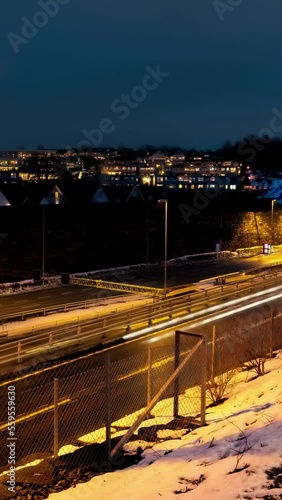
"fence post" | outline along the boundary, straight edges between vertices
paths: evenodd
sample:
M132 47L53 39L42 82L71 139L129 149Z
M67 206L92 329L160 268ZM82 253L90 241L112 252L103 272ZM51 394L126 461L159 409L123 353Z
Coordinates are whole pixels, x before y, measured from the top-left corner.
M151 325L152 323L152 316L151 318L152 314L152 309L150 305L149 307L148 321L148 325Z
M18 363L22 362L21 361L21 357L22 343L20 342L18 342L17 349L18 359Z
M172 303L170 300L169 305L169 319L172 319L173 316L172 311Z
M152 398L152 351L150 347L148 349L148 363L147 382L147 405L149 404Z
M208 358L207 347L207 340L206 336L203 336L202 339L203 340L201 348L202 354L202 370L201 391L201 426L204 426L206 423L206 395L207 373L207 362Z
M59 444L59 440L58 433L59 435L58 427L59 423L58 414L58 410L59 390L59 384L58 386L59 381L56 377L54 380L54 432L54 459L58 459Z
M111 366L110 351L106 351L105 354L105 382L106 404L106 440L107 446L108 458L110 458L111 454Z
M189 293L188 295L188 299L187 312L190 313L191 311L191 297Z
M216 340L216 327L217 326L213 325L212 330L212 348L211 365L211 381L215 380L214 379L215 365L215 358Z
M274 320L274 309L272 304L271 310L270 327L269 344L269 357L272 358L273 354L273 338Z
M130 321L130 317L127 313L127 317L126 322L127 323L126 332L132 331L131 330Z
M176 377L175 381L174 382L174 418L177 418L179 413L179 377ZM178 369L179 364L180 352L180 334L177 330L175 333L175 343L174 364L174 370Z

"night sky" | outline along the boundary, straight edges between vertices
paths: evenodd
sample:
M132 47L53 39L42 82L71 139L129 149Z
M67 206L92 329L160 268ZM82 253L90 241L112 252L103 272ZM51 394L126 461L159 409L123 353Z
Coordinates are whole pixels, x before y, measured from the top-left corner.
M282 112L282 65L281 58L282 36L281 21L282 7L281 0L136 0L102 0L17 0L3 0L0 20L1 36L1 134L0 147L35 147L39 144L52 148L82 145L91 131L97 129L91 134L93 146L106 146L177 145L184 148L212 148L222 145L225 140L236 140L269 126L274 107ZM121 103L122 95L133 94L139 102L131 97L130 104ZM51 14L43 13L42 5L50 3ZM146 76L158 67L163 76ZM32 22L27 31L23 17ZM144 90L144 78L150 89ZM46 26L36 28L35 23Z

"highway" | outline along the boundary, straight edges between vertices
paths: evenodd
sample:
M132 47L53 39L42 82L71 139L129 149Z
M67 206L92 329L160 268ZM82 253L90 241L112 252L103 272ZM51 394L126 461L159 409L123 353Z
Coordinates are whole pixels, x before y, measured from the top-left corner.
M116 295L115 292L87 287L71 286L67 287L63 287L50 288L17 294L9 294L0 296L0 316L6 314L17 314L22 311L42 308L58 305ZM168 287L173 286L191 283L220 274L225 274L239 271L243 271L267 264L282 261L281 253L271 255L262 255L255 257L234 260L226 259L219 259L218 261L204 262L199 262L178 266L168 267ZM137 283L141 285L159 287L163 287L163 269L153 270L142 269L134 276L126 276L124 280L133 284ZM110 275L107 279L111 279Z
M53 438L52 434L53 416L52 406L53 402L53 378L59 378L59 398L60 446L71 443L76 444L78 438L89 432L104 427L106 417L105 357L105 351L64 363L19 377L15 375L10 379L0 383L0 400L5 402L8 385L14 385L17 393L17 418L26 419L16 423L17 435L17 451L18 461L30 452L37 453L52 454ZM145 406L147 395L147 374L148 346L153 350L153 386L152 394L154 395L171 373L174 365L173 352L173 335L169 328L155 335L139 339L111 349L111 389L110 393L112 422ZM216 320L216 314L202 316L199 320L183 323L180 327L211 335L212 324L216 324L218 335L231 339L238 334L239 326L251 325L247 323L248 313L242 312L240 318L240 323L236 322L228 317ZM199 382L199 357L195 357L186 373L188 380L180 377L180 391ZM0 464L4 466L6 457L5 441L7 437L6 418L6 408L2 405L0 409ZM275 316L281 315L282 298L275 301ZM235 313L234 306L226 306L221 312ZM91 458L99 460L104 458L102 450L96 450L98 454ZM182 353L190 349L192 344L184 342ZM231 357L229 361L231 365L238 360ZM173 393L171 389L165 393L167 398ZM273 300L272 293L267 292L266 296ZM203 318L210 321L203 327ZM257 301L256 297L247 302L251 303ZM161 367L155 362L161 359Z
M11 294L8 294L4 296L0 296L0 316L8 314L17 314L22 311L44 308L56 305L64 305L73 302L81 302L86 300L97 299L110 296L115 296L120 295L116 292L86 287L74 286L65 287L61 286L62 287L50 288L46 288L42 290L30 291L15 295Z
M22 339L20 345L18 340L2 340L0 363L0 370L10 370L14 367L20 368L19 361L23 367L36 362L46 362L48 358L55 357L68 353L77 353L86 349L93 349L100 344L104 344L124 338L129 338L136 331L142 330L144 334L162 329L162 323L169 320L173 326L183 323L183 319L195 319L211 310L218 310L224 307L225 303L233 299L234 305L238 302L245 301L255 292L261 295L267 289L282 288L281 281L282 271L272 271L272 274L256 275L250 279L239 282L229 283L225 285L213 286L203 291L185 295L171 299L161 300L151 305L136 307L132 310L113 313L97 318L90 319L80 323L78 328L75 314L72 324L55 327L43 332L39 332Z

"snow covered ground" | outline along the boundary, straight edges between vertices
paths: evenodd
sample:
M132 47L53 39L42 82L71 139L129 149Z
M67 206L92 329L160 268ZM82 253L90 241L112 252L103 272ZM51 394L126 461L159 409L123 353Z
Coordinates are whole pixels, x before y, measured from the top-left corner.
M226 500L263 498L268 499L282 498L282 389L281 381L282 369L282 350L276 357L266 363L266 375L255 379L253 373L243 372L236 375L236 382L231 395L222 405L207 408L207 425L183 436L179 435L175 439L154 444L142 454L143 459L136 465L126 469L95 477L87 483L82 483L66 491L49 495L50 500L103 500L110 498L114 500L124 499L140 500L175 499L177 493L190 500ZM269 477L267 473L271 468L276 468ZM138 441L134 447L141 446ZM146 421L145 425L149 425L150 421Z
M280 178L271 178L271 184L267 192L262 195L261 198L264 198L275 199L279 204L282 203L282 179Z

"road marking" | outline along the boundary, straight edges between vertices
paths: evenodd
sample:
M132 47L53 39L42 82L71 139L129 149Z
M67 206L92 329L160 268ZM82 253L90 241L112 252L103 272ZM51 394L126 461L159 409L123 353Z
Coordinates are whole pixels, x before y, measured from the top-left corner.
M64 292L59 295L69 295L74 293L72 292Z
M133 377L140 374L149 372L148 371L148 366L144 367L131 373L117 378L117 381L121 381L132 378ZM174 355L171 355L159 361L157 361L153 363L151 368L153 369L158 368L163 365L167 364L173 361L174 361L175 357ZM181 355L182 356L186 354L191 350L189 349L188 351L184 351Z
M50 411L54 409L54 405L50 405L50 406L41 409L31 413L22 417L17 418L14 422L16 424L23 422L31 418L33 418L46 412ZM71 399L67 398L60 402L58 402L58 406L72 402L71 401ZM7 428L10 424L10 422L8 423L6 423L0 426L0 431L7 429Z
M41 296L41 298L50 298L50 295L44 295L46 296Z
M16 303L28 302L28 299L22 299L24 300L18 300L14 302Z

